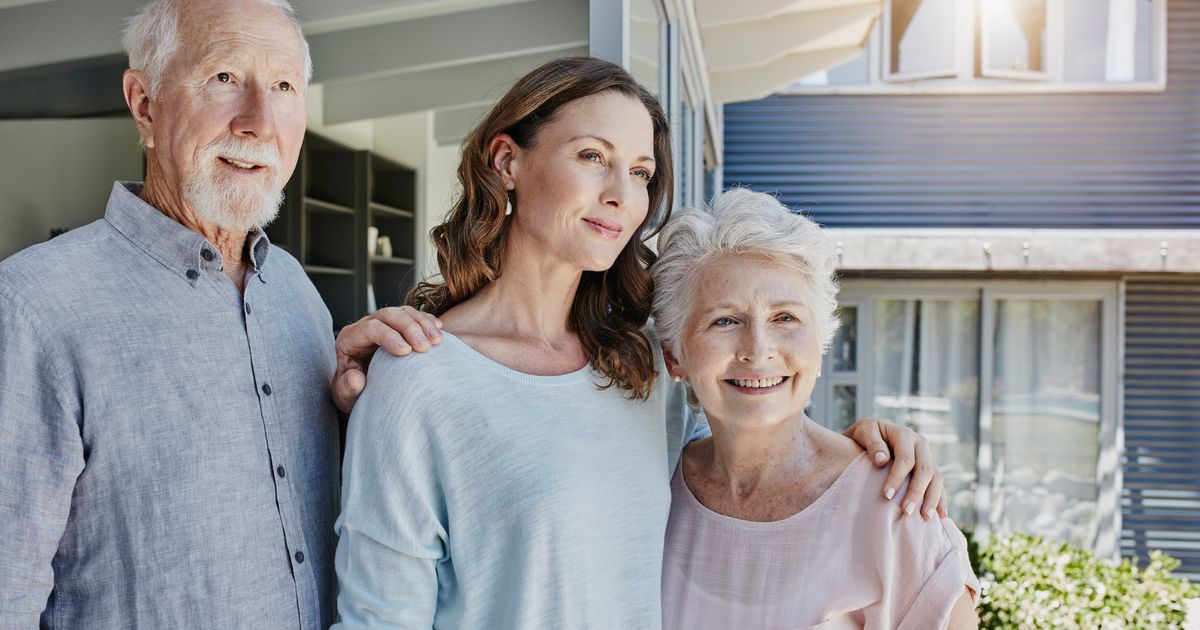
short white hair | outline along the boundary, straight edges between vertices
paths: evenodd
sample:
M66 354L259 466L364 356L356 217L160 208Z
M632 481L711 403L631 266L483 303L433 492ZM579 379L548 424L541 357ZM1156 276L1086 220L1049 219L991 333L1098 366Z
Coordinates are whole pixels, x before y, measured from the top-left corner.
M152 0L138 14L128 19L122 38L122 43L129 60L129 68L143 72L147 76L150 83L152 98L157 98L163 75L179 48L179 31L181 0ZM312 67L309 45L304 37L301 24L295 16L294 9L288 0L257 0L264 4L277 8L289 19L301 43L305 70L305 85L311 81Z
M836 314L838 285L834 276L836 259L831 244L818 225L801 214L794 213L770 195L737 188L716 195L708 206L697 209L683 208L674 213L658 237L659 257L651 269L655 287L653 311L656 329L663 344L677 357L682 357L681 336L693 307L692 301L701 268L722 257L732 255L750 255L762 257L798 272L806 279L809 292L808 305L823 353L827 350L839 325Z

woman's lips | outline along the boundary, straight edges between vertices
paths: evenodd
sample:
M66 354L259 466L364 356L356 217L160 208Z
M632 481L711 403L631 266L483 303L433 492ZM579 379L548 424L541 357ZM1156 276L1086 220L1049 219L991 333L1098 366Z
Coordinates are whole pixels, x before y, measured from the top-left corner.
M620 225L613 222L600 219L586 218L582 220L594 231L600 235L608 239L614 240L618 239L621 233L622 229Z
M790 380L789 376L781 377L766 377L754 379L725 379L724 382L737 391L743 393L753 395L760 395L769 394L778 391L784 387Z

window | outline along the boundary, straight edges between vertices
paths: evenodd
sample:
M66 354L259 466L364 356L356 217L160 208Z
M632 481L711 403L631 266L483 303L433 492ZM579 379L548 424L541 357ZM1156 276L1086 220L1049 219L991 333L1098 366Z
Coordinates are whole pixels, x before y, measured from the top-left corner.
M1166 0L884 0L883 12L860 55L836 67L810 75L784 90L793 93L919 93L1163 90L1166 86Z
M844 281L839 314L843 323L827 355L810 414L838 431L860 416L877 416L909 426L927 438L945 479L951 515L961 526L983 532L1023 531L1077 543L1109 556L1116 553L1116 540L1101 533L1119 531L1112 473L1101 461L1116 460L1116 287L1115 283L917 282L913 283Z

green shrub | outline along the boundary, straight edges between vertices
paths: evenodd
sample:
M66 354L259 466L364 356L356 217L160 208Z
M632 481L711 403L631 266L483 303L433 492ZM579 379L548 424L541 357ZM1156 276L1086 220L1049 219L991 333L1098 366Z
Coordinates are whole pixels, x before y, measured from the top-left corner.
M982 586L979 611L981 628L1040 628L1067 629L1182 628L1187 614L1187 599L1200 597L1200 587L1170 574L1180 562L1157 550L1152 552L1148 566L1140 568L1126 560L1116 564L1079 549L1026 534L1010 534L978 545L968 536L972 562Z

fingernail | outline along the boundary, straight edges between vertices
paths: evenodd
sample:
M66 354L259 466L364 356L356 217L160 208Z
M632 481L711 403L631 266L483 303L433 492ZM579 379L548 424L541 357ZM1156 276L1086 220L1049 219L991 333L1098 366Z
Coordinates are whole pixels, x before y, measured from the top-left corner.
M887 460L887 456L884 452L880 451L875 453L874 458L874 462L877 464L884 464Z
M908 502L904 507L904 512L908 515L912 515L916 505L912 502Z
M891 488L887 488L884 493L886 498L890 501L895 495L895 490Z
M931 509L928 509L925 514L928 520L933 520L935 519L935 510Z

